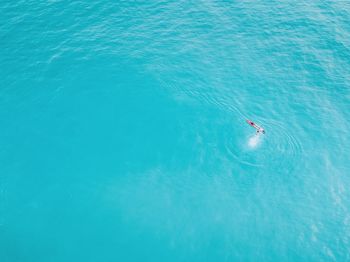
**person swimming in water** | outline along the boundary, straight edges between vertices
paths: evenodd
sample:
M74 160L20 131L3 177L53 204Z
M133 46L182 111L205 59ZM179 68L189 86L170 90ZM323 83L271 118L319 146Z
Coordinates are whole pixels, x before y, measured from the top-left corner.
M259 135L260 133L265 134L265 130L264 129L253 122L249 120L246 120L246 121L248 124L256 129L256 134Z

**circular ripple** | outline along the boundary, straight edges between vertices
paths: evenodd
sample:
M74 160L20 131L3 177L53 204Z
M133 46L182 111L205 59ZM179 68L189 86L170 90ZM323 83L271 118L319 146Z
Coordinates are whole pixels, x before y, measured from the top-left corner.
M302 150L302 146L295 134L285 123L271 120L261 120L259 119L266 131L266 135L255 135L253 130L248 127L243 130L243 128L237 132L233 132L234 126L231 127L231 132L228 131L224 133L224 147L226 152L232 160L246 166L255 167L261 169L267 169L276 172L291 173L300 162Z
M300 162L302 153L302 146L299 139L296 135L296 132L293 132L294 129L290 127L285 123L271 120L265 120L265 125L269 130L267 134L266 141L266 147L268 147L263 149L269 154L266 157L270 160L266 162L265 166L269 168L273 168L277 172L290 173L297 167Z

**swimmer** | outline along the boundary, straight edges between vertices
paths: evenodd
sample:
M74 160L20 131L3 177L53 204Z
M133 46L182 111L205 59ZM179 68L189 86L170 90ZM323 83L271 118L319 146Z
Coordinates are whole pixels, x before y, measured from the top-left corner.
M257 135L261 133L264 134L265 134L265 130L264 129L253 122L249 120L246 120L246 121L249 125L253 127L257 130L256 133Z

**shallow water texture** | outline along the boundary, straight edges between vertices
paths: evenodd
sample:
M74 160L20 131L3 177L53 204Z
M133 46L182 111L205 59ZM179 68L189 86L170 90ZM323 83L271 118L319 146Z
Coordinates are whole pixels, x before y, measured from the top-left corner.
M348 130L350 114L350 1L114 1L15 1L3 0L0 7L0 262L95 261L350 261L350 134ZM254 129L246 123L246 118L256 122L266 130L266 134L257 136Z

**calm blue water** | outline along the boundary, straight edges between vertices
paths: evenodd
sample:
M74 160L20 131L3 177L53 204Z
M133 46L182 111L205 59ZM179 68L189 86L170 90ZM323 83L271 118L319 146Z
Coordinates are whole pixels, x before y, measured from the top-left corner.
M0 6L0 262L97 261L350 261L350 134L348 130L350 114L350 1L213 1L65 1L9 1L3 0ZM266 136L255 137L253 129L245 123L246 118L255 121L265 128Z

